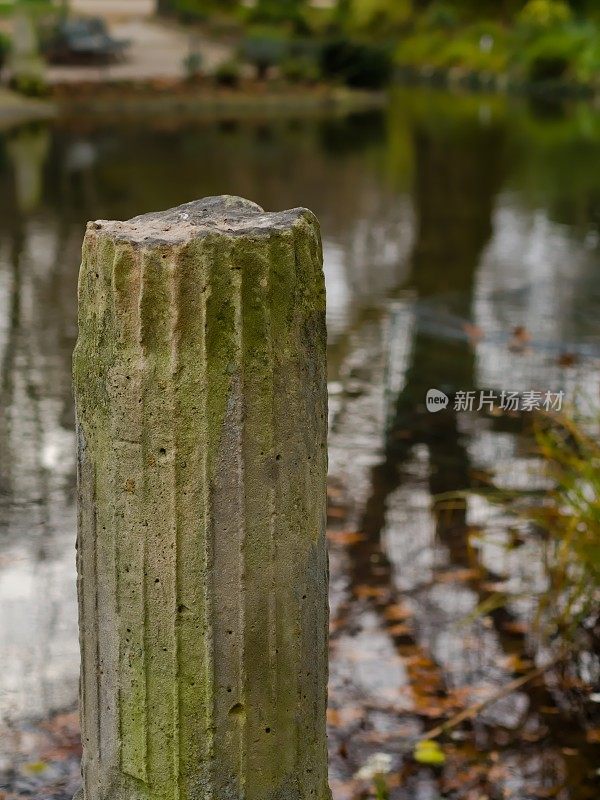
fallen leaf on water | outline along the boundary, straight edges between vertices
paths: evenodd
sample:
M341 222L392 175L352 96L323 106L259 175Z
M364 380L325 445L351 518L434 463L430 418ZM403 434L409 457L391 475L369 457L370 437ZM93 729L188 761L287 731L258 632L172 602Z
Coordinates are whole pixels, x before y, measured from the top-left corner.
M354 594L361 599L370 598L383 598L390 594L388 590L382 587L378 587L366 585L359 585L354 588Z
M556 797L563 787L563 786L559 784L548 788L536 786L532 787L526 787L527 794L533 797L543 799Z
M467 322L462 323L462 327L468 338L471 343L475 344L484 337L484 332L481 327Z
M569 352L561 353L557 361L558 365L562 367L569 367L577 364L579 359L577 354Z
M521 740L532 743L539 742L547 735L548 731L546 728L543 728L538 730L532 731L522 731L520 735Z
M329 530L327 535L329 540L330 541L336 544L348 545L357 543L366 539L366 536L362 533L355 531L333 531Z
M405 606L397 604L392 604L386 608L384 615L387 620L392 621L403 621L412 617L413 616L410 610Z
M341 719L339 710L334 708L327 708L327 724L333 727L339 727L341 724Z
M508 347L512 352L524 350L527 344L531 339L531 335L524 326L515 326L512 331L512 335Z
M561 713L559 709L555 707L545 705L540 707L540 713L547 715L557 715Z
M415 760L419 763L427 765L441 765L445 763L446 757L440 745L435 740L421 740L415 746L413 754Z
M498 658L498 664L506 669L516 672L526 672L532 669L534 665L532 661L528 659L524 659L517 654L509 654Z
M437 573L435 573L435 579L437 583L462 582L477 579L481 574L480 570L465 568L461 569L449 570Z
M396 647L399 654L404 660L408 661L420 657L419 655L420 651L417 645L411 644L402 644Z
M590 743L600 743L600 728L596 728L594 729L590 729L586 731L586 740Z
M528 632L529 628L528 624L524 621L517 621L519 620L510 621L510 620L503 623L502 626L503 630L510 634L517 635L524 635Z
M363 718L365 713L363 709L359 707L345 706L341 708L337 708L329 707L327 710L327 723L332 727L342 727Z
M410 625L399 623L391 626L386 631L392 636L402 636L406 635L408 636L412 635L413 631Z

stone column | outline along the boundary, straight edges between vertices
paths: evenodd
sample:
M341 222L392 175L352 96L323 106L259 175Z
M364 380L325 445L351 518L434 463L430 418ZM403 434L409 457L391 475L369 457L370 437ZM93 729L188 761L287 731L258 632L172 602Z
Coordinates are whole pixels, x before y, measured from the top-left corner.
M87 226L79 284L80 332L74 360L79 452L79 499L78 569L82 663L81 706L85 800L325 800L329 798L325 728L327 664L327 562L325 532L326 425L325 300L319 227L316 218L304 208L272 214L241 198L218 196L124 222L93 222Z

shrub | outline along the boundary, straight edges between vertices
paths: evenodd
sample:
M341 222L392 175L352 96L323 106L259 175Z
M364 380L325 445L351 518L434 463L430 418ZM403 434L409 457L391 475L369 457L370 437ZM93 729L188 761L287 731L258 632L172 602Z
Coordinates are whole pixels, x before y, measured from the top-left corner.
M523 54L525 77L533 82L553 81L563 79L569 71L572 64L576 57L581 46L579 37L567 35L563 32L558 30L537 37L524 49Z
M581 48L578 50L574 66L577 79L584 83L595 81L598 85L600 81L600 36L598 30L594 29L586 39Z
M535 28L547 28L563 24L569 21L572 17L572 12L568 4L562 0L529 0L519 14L517 19L519 23L526 27Z
M28 75L23 74L12 79L10 83L12 89L25 96L35 98L39 98L47 96L49 92L48 86L42 77L34 74Z
M280 24L287 24L292 26L298 32L306 30L306 25L304 17L305 0L257 0L256 4L250 14L250 18L258 23L279 25Z
M367 31L374 34L381 32L389 35L389 31L397 30L407 23L411 15L411 3L406 0L356 0L346 12L345 30Z
M183 22L192 22L203 21L207 19L207 13L206 4L200 0L173 0L172 4L162 3L161 5L170 7L163 10L168 11L174 11Z
M320 77L319 67L317 62L308 58L296 57L290 57L282 62L281 67L281 73L284 78L291 83L305 83L312 84L317 83Z
M320 61L321 70L324 76L344 81L348 85L354 87L376 89L381 88L389 82L392 76L393 66L392 55L389 48L382 45L358 42L344 38L328 41L323 48Z
M263 80L267 77L269 69L281 63L289 52L289 46L287 40L275 34L264 33L247 37L242 43L240 49L240 57L255 67L258 79Z
M214 76L216 83L223 86L234 87L239 84L241 76L241 67L238 61L230 60L220 64L215 71Z

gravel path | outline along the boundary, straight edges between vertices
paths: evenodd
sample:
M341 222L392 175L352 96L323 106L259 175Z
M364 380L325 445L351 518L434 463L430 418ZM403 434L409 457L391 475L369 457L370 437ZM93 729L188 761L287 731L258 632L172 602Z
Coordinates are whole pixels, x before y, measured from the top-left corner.
M58 83L88 81L124 81L182 77L184 73L183 62L187 54L193 51L201 53L203 69L208 72L213 71L217 65L231 56L231 48L200 37L181 26L152 17L155 3L150 0L72 0L72 12L78 15L95 15L104 17L109 24L112 35L120 39L128 39L131 43L124 63L99 66L53 66L48 69L48 79L50 83Z

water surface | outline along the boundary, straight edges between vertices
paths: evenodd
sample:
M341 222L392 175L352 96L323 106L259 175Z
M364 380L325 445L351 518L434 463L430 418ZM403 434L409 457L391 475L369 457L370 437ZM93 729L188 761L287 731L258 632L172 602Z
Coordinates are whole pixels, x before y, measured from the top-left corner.
M17 129L0 136L0 712L5 724L46 717L75 703L77 690L78 654L74 573L75 471L70 359L76 336L76 284L81 240L87 219L123 219L211 194L239 194L273 210L308 205L322 221L328 294L331 423L332 581L332 780L336 798L354 797L356 772L376 753L386 753L395 798L469 797L455 792L450 765L442 777L433 769L411 767L406 742L426 728L438 696L471 702L514 678L516 658L524 653L523 637L510 634L528 614L527 591L545 587L540 542L525 530L518 549L505 546L515 524L477 495L454 511L440 506L438 497L488 482L506 489L544 485L539 464L523 444L522 423L476 413L429 414L423 406L426 390L563 390L569 402L597 404L599 395L600 229L600 115L587 106L534 106L524 101L399 90L387 110L334 118L111 122L61 121ZM475 727L481 752L496 754L497 775L476 774L473 792L490 780L497 795L516 800L550 796L573 800L595 797L598 754L584 742L592 723L544 689L516 692L491 707ZM509 609L465 623L494 583L509 584L516 600ZM588 674L598 674L597 656L589 654Z

